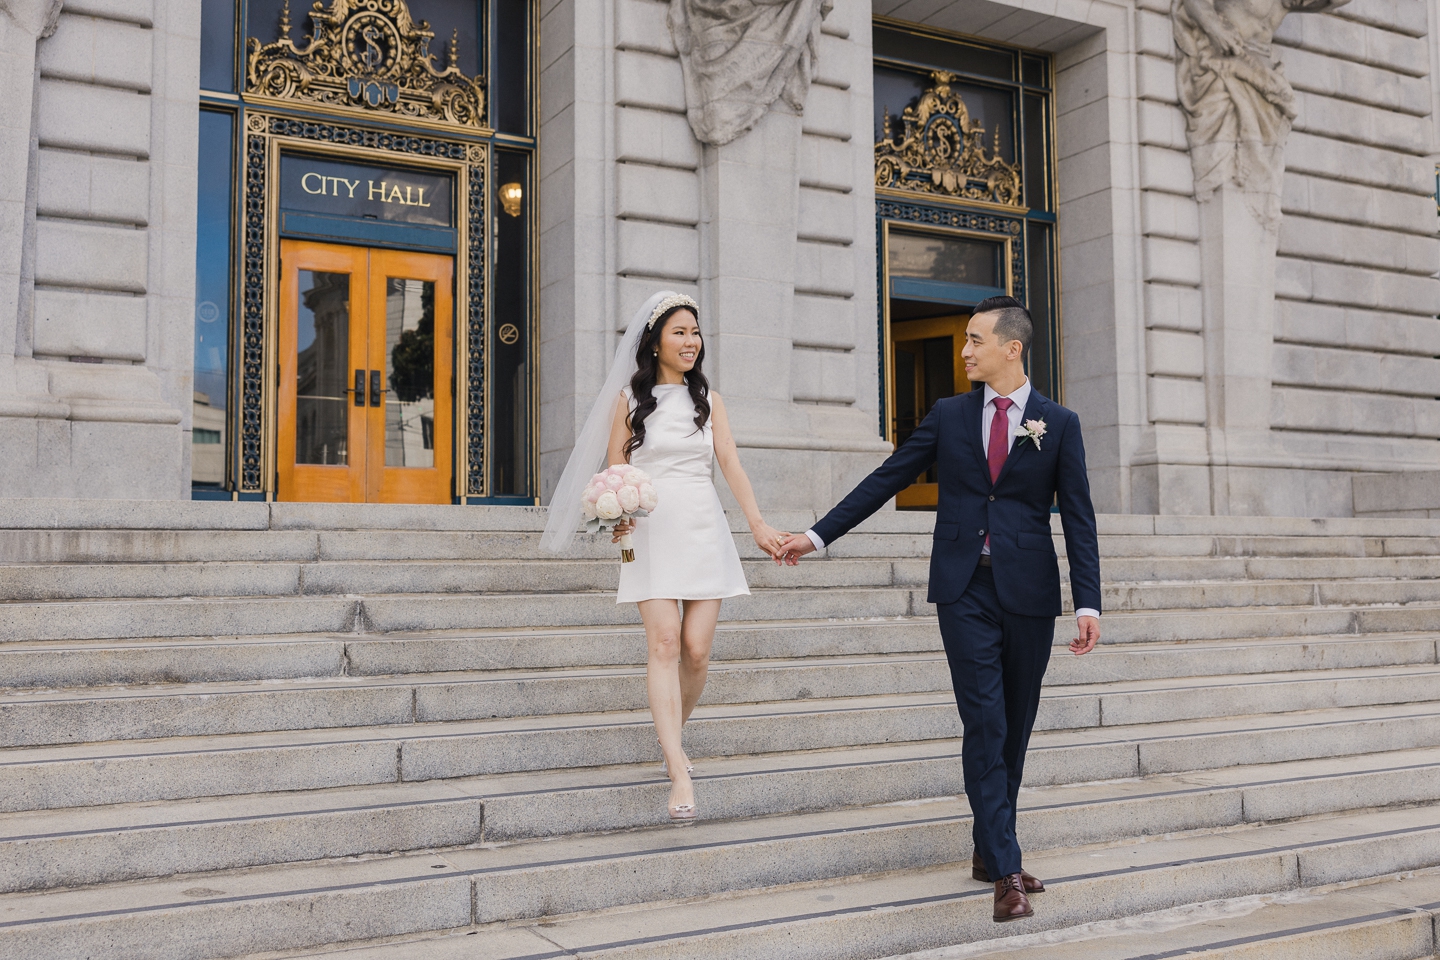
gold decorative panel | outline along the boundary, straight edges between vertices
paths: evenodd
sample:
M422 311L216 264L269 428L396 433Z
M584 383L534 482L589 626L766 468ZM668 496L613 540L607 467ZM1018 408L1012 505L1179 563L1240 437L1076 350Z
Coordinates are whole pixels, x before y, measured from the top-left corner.
M984 127L972 120L962 98L949 86L956 76L943 70L930 73L933 85L925 89L915 104L904 109L900 118L904 128L897 140L889 113L885 115L882 139L875 144L875 186L963 200L1019 206L1021 198L1021 169L984 149Z
M287 0L281 20L281 39L266 45L251 37L247 46L246 91L252 96L377 111L388 111L405 118L479 128L485 127L485 91L482 78L467 78L458 66L458 38L451 38L446 68L438 68L428 46L434 37L427 22L414 22L405 0L331 0L328 6L317 0L309 14L314 31L300 47L290 39L290 12Z

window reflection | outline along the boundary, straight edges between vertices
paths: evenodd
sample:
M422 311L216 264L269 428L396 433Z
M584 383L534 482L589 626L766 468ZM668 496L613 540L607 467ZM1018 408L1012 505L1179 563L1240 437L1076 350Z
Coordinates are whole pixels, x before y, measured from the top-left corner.
M889 237L888 250L890 275L987 287L1001 287L999 245L993 242L924 234L915 234L892 230Z
M231 305L231 254L233 239L232 199L233 185L233 113L201 110L199 120L199 158L197 208L196 291L194 321L194 380L192 452L192 483L217 487L225 482L224 440ZM219 434L212 441L208 433Z
M296 463L340 466L347 464L349 397L347 393L349 366L349 303L350 275L301 270L299 274L300 303L297 312Z
M433 282L398 278L386 278L386 381L389 386L385 407L385 462L387 467L434 467L435 384L434 305L435 286Z

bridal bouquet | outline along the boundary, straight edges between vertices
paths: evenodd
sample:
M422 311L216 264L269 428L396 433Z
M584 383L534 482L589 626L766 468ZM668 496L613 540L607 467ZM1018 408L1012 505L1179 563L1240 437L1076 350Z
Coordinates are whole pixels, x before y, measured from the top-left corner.
M622 464L610 467L594 475L581 496L586 531L593 534L602 531L611 532L620 521L646 516L657 505L658 497L648 475L636 468ZM628 533L619 540L622 562L632 562L634 558L634 544Z

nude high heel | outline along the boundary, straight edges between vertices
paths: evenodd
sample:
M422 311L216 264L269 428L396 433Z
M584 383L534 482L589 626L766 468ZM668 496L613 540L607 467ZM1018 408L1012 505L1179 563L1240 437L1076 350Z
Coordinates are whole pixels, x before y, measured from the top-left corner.
M664 758L662 753L662 762L661 769L662 773L668 777L668 761ZM695 769L693 764L687 762L686 769L686 773L689 775L693 775ZM661 743L657 738L657 744Z

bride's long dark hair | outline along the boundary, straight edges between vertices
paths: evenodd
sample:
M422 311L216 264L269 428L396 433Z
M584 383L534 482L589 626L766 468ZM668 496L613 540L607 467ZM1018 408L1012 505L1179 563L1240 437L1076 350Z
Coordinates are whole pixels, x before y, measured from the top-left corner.
M636 360L639 368L629 381L636 405L628 417L631 435L623 447L623 454L628 464L632 452L643 444L645 436L645 419L656 409L657 403L653 390L658 380L658 345L669 319L679 311L695 312L689 306L679 305L667 311L651 325L637 347ZM695 409L694 422L698 430L703 429L711 414L711 407L708 400L709 384L701 369L705 353L704 336L693 367L683 376Z

